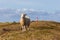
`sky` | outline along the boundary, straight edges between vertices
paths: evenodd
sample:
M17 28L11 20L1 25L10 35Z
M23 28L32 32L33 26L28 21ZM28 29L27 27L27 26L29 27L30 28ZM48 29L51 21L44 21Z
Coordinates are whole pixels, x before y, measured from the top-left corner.
M60 0L0 0L0 8L31 8L36 9L40 9L48 11L51 11L60 10Z
M29 10L29 11L33 11L36 12L36 11L40 11L40 12L38 12L39 14L42 11L42 12L47 12L48 14L53 16L53 18L51 16L49 16L48 21L50 19L50 20L56 20L56 21L60 21L59 17L60 18L60 0L0 0L0 22L6 22L6 21L19 21L20 18L20 15L21 13L20 13L21 11L28 11ZM31 19L33 19L33 17L31 17L32 14L30 14ZM48 15L46 16L46 14L44 16L46 16L46 17L43 18L46 19L46 17L48 17ZM36 13L38 17L38 14ZM43 15L41 15L43 17ZM53 14L53 15L52 14ZM35 15L34 15L35 16ZM40 17L40 16L39 17Z

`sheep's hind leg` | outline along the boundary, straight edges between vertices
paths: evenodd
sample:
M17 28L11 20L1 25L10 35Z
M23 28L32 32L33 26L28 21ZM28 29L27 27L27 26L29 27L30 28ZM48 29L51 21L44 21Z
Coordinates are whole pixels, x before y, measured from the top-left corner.
M30 30L28 26L26 26L26 30Z
M29 26L27 29L28 30L30 30Z

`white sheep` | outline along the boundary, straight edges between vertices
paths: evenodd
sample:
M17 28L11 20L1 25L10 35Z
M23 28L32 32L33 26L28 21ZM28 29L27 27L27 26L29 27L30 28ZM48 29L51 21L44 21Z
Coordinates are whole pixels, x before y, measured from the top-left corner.
M29 30L30 20L30 18L26 15L28 14L21 14L20 24L21 26L22 31L24 31Z

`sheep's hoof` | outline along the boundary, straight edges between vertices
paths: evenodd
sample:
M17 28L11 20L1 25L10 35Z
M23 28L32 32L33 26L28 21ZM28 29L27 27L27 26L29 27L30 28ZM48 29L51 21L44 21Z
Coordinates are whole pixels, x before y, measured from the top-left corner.
M22 29L22 32L25 32L26 30L27 29Z

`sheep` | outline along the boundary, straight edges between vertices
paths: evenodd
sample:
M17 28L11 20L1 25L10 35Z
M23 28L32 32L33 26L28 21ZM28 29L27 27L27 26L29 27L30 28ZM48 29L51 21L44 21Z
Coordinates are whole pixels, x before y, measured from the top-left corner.
M20 24L21 26L21 30L24 31L29 30L30 20L30 18L26 15L28 14L21 14Z

